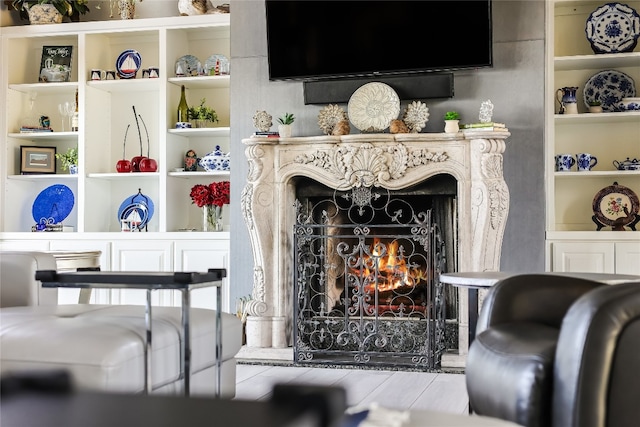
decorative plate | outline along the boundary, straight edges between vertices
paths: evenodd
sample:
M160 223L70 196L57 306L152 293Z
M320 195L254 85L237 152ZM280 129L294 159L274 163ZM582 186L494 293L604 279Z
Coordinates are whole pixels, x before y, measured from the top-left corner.
M604 188L595 195L592 206L595 217L601 224L611 226L623 226L633 222L640 209L640 202L637 195L629 188L614 182L614 184Z
M617 3L607 3L592 12L586 22L586 36L593 50L596 54L607 53L631 52L635 47L640 33L640 15L632 8L625 4Z
M330 104L321 109L318 115L318 124L322 131L327 135L331 135L336 125L340 122L349 118L345 110L338 105L334 104Z
M122 52L118 57L116 61L116 70L120 78L125 79L135 78L136 75L141 65L141 57L137 50L129 49Z
M175 73L177 77L184 77L197 76L202 74L202 67L201 63L198 58L192 55L184 55L177 60L175 66Z
M627 110L622 103L622 98L635 97L636 92L634 82L631 77L624 73L614 70L605 70L595 74L589 78L584 87L583 91L585 107L589 108L589 103L593 101L600 101L604 111L615 112Z
M65 185L60 184L56 184L46 188L38 194L32 206L32 216L36 224L54 224L61 223L71 212L75 203L75 198L71 189Z
M429 115L429 110L425 103L418 101L414 101L406 107L404 114L403 120L409 129L411 133L419 133L425 125L428 120Z
M204 75L226 75L230 74L230 67L228 58L224 55L218 54L214 54L209 57L205 62L204 67ZM216 65L218 65L218 70L216 73Z
M127 197L121 204L118 210L118 221L126 220L140 229L144 228L152 218L154 213L154 203L150 198L139 191L137 194Z
M389 86L383 83L373 82L364 85L357 89L350 98L348 104L348 111L349 119L356 128L363 132L381 132L388 128L392 120L397 118L400 112L400 101L396 92Z

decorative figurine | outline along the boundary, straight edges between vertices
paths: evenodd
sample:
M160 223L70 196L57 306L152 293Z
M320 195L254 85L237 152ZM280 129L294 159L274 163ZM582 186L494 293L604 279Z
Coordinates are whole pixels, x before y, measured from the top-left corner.
M184 160L184 170L187 171L196 171L197 169L198 164L198 160L196 152L191 149L186 152Z
M272 116L265 111L256 111L253 117L253 123L256 128L261 132L268 132L272 125Z
M490 100L482 101L479 113L479 121L482 123L488 123L492 121L493 110L494 106Z

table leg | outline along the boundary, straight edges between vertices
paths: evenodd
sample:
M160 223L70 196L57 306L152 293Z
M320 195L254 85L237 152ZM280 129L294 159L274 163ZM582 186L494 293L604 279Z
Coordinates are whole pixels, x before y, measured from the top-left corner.
M190 396L191 357L190 334L190 290L182 289L182 308L181 306L183 337L182 342L182 351L181 372L183 373L184 381L184 396Z
M147 288L146 293L145 318L146 332L144 354L145 352L145 394L149 394L152 390L152 377L151 373L152 363L152 317L151 294L151 290Z
M475 338L478 316L478 288L468 288L468 307L469 327L468 334L469 338L468 342L470 347Z
M216 370L217 368L216 377L216 397L220 397L221 391L221 374L222 352L222 319L221 315L222 307L222 296L221 292L222 286L217 286L216 289Z

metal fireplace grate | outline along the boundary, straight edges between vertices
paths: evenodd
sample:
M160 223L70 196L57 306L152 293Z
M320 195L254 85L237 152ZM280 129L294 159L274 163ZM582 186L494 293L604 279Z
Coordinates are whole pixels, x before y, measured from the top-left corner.
M296 219L294 227L295 285L294 334L294 356L297 363L318 363L407 366L426 368L440 368L441 357L445 347L445 309L443 287L438 278L445 265L444 245L438 227L432 219L432 209L419 210L414 206L423 206L424 196L395 196L388 190L372 187L356 187L348 191L335 191L329 196L308 197L296 200Z

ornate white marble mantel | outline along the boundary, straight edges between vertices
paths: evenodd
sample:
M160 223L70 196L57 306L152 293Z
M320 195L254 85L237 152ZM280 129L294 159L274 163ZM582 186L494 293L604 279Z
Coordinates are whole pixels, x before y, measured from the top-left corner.
M509 208L509 192L503 177L503 153L508 132L493 132L477 131L472 133L366 134L292 138L250 138L242 140L247 146L245 151L249 164L248 182L242 194L242 210L251 238L254 262L253 300L249 306L249 316L247 320L247 338L249 347L282 348L289 344L284 320L291 315L293 304L290 300L293 288L293 239L295 178L303 176L311 178L333 189L347 190L355 186L379 186L392 190L404 189L438 174L449 174L457 180L458 232L458 268L462 271L499 271L502 239ZM460 353L465 355L468 347L466 295L460 295Z

